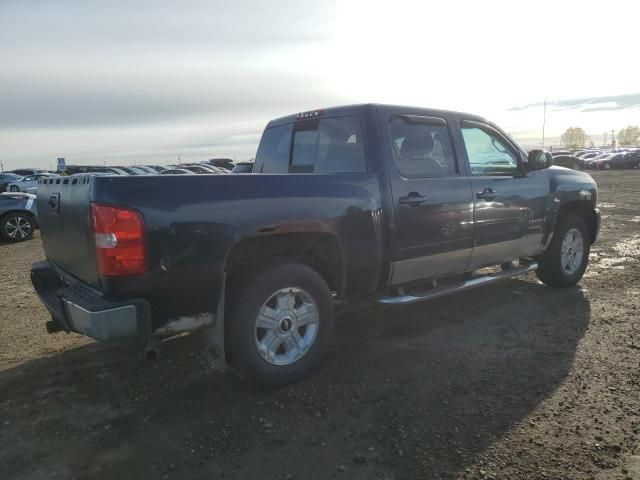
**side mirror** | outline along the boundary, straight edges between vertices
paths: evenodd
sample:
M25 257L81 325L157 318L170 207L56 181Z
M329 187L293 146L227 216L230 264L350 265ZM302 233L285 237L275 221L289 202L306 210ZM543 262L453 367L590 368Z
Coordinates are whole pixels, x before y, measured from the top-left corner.
M544 169L549 168L553 163L553 158L551 153L544 150L535 149L529 152L528 154L527 171L532 171Z

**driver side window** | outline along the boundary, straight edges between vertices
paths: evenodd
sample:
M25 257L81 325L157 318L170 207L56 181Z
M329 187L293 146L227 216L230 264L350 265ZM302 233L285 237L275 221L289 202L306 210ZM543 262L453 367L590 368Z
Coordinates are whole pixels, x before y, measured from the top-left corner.
M472 175L477 176L512 176L519 174L518 158L511 148L498 136L476 127L463 127L462 130L465 146L471 169Z

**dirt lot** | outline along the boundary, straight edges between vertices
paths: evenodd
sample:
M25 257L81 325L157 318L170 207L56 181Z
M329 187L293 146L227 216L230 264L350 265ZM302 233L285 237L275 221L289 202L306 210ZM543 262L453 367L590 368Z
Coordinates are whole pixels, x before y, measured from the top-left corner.
M28 272L31 262L43 257L39 238L19 245L0 244L0 479L98 478L109 479L175 478L194 479L458 478L529 479L640 479L640 171L597 172L604 221L600 240L592 252L591 265L579 289L553 290L538 283L534 275L421 305L391 309L368 309L341 315L332 351L320 370L301 383L276 391L256 392L232 375L211 371L199 337L187 337L165 342L161 357L154 363L142 360L142 351L126 344L98 344L74 334L46 335L44 324L48 316L31 289Z

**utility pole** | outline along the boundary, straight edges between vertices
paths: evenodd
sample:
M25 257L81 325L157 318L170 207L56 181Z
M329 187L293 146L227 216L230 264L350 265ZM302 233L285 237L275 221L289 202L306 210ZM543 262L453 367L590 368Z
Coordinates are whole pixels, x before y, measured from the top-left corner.
M605 130L604 135L603 147L604 146L608 145L607 144L607 133Z
M543 111L543 116L542 135L542 147L544 150L545 144L545 136L546 116L546 112L547 98L545 95Z
M613 129L611 130L612 148L615 149L616 147L615 134Z

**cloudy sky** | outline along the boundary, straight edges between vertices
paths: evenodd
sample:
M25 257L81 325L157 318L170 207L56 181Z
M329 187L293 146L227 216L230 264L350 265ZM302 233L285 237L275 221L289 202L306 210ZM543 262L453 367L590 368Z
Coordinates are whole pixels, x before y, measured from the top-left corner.
M395 103L470 111L493 119L525 144L540 143L543 99L548 96L547 137L551 141L569 126L582 126L597 142L604 132L640 122L640 64L638 60L638 23L640 5L629 1L459 1L455 2L326 0L321 2L240 0L218 1L111 0L107 2L0 0L0 158L6 169L21 166L53 166L60 155L72 163L165 163L225 156L246 159L253 157L262 128L270 118L319 107L358 102Z

